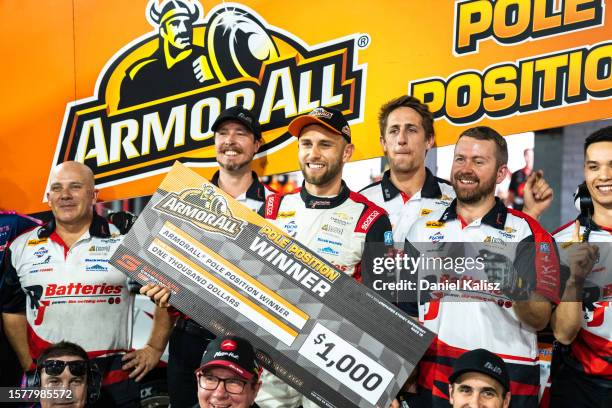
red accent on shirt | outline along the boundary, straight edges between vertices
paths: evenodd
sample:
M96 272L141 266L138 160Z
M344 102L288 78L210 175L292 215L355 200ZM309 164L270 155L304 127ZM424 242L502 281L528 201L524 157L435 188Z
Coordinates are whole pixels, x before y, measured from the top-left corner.
M50 239L63 247L64 251L64 258L66 259L68 252L70 249L56 231L53 231L51 235L50 234Z
M409 201L411 197L411 196L406 193L402 191L403 192L400 192L401 197L402 197L404 205L407 201Z

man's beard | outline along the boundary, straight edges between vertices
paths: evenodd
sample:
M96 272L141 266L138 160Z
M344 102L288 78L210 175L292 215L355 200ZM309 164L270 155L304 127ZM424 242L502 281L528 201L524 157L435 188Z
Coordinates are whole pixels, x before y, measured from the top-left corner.
M309 183L313 185L319 186L324 185L329 182L337 176L342 170L342 165L339 159L336 163L328 163L326 166L326 171L323 173L315 176L307 173L307 165L300 163L300 167L305 180Z
M482 200L486 197L493 194L495 190L496 182L495 177L492 177L488 180L481 180L475 174L458 173L452 177L451 183L456 193L457 200L467 204L475 204ZM479 185L474 189L467 189L457 180L461 178L474 181Z
M242 169L249 165L253 161L253 156L250 157L241 162L233 160L229 160L229 162L225 163L222 161L217 160L220 167L230 172L234 172ZM234 146L227 146L222 150L220 154L222 155L228 150L233 150L240 154L245 153L240 149Z

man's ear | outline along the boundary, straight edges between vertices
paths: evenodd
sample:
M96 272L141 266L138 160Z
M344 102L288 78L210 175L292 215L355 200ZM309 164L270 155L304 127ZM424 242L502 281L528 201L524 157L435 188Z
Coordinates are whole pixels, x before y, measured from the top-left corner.
M343 158L343 163L345 163L349 162L354 152L354 144L350 143L349 143L344 147Z
M433 135L429 136L431 137L426 138L426 150L428 151L432 149L434 147L435 143L435 139Z
M94 188L92 192L92 199L94 204L96 204L98 200L99 189Z
M508 168L507 165L503 164L505 165L500 166L497 171L496 182L496 184L499 184L505 179L508 172Z
M261 138L257 139L255 141L256 148L255 153L258 153L260 148L263 143L263 139Z
M453 398L453 388L452 384L448 384L449 396L449 403L452 405L454 403Z

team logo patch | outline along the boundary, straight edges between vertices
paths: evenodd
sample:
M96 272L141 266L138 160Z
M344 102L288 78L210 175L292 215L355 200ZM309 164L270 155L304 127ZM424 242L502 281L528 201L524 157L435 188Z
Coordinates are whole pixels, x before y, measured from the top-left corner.
M41 238L39 239L34 239L28 240L27 245L30 246L34 246L47 243L48 242L48 238Z
M342 235L344 230L343 228L339 227L329 224L324 224L321 228L321 230L334 235Z
M329 255L333 255L335 256L339 254L339 251L337 251L328 246L323 248L318 251L319 252L323 254Z
M426 223L426 228L440 228L444 227L445 223L441 221L429 221L427 222Z
M169 193L163 198L153 207L156 211L170 215L174 217L190 223L197 227L207 231L221 234L234 239L241 233L246 223L234 217L228 204L224 196L216 193L215 188L210 184L203 184L201 189L192 188L184 190L179 193Z
M358 64L359 44L369 44L369 35L362 33L348 35L342 38L327 38L320 44L309 46L300 38L287 31L291 27L275 28L253 10L241 4L225 2L205 11L198 0L150 0L143 12L152 30L127 44L108 60L100 73L92 96L67 104L53 166L67 160L83 162L93 169L99 188L120 184L124 178L136 179L168 169L176 159L200 167L215 167L214 138L211 126L222 110L239 104L252 111L263 125L262 130L265 142L257 154L262 155L291 143L293 139L286 130L288 123L299 114L320 106L331 106L343 112L350 122L363 122L366 73L366 67Z
M289 236L294 237L295 237L297 230L297 224L295 221L291 221L283 226L283 229Z
M43 247L34 252L34 255L38 258L40 258L44 256L49 252L47 248L45 247Z
M229 339L223 341L220 346L220 349L224 351L235 351L237 348L237 343L233 340Z
M385 231L384 236L384 243L387 245L393 245L393 235L392 231Z
M94 263L96 264L88 265L86 267L86 271L91 272L106 272L108 271L108 267L98 263Z
M442 241L444 239L444 235L440 232L438 232L430 236L429 237L428 239L434 243L438 243Z
M550 253L550 245L547 243L540 243L540 252L546 253Z
M431 209L423 208L422 210L421 208L420 216L424 216L429 214L433 211Z

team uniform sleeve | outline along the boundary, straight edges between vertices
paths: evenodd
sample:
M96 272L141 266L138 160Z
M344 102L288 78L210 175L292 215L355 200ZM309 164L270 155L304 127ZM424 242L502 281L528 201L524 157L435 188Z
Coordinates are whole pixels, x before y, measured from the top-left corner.
M384 214L377 218L366 233L364 246L361 263L361 275L362 283L374 290L373 284L375 280L381 279L386 280L388 277L380 273L380 260L389 255L388 250L393 248L391 225L388 215Z
M23 291L15 268L13 265L11 248L8 248L6 252L0 268L0 305L2 312L9 313L23 313L26 309L26 297Z
M561 270L557 248L553 238L548 236L546 240L536 240L532 234L518 243L514 265L517 275L515 282L515 287L513 293L519 300L528 297L529 294L534 292L546 298L554 304L558 304L560 297L560 290Z

